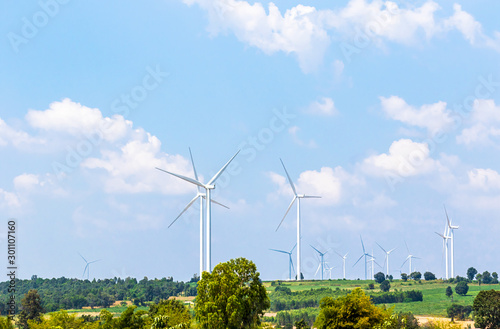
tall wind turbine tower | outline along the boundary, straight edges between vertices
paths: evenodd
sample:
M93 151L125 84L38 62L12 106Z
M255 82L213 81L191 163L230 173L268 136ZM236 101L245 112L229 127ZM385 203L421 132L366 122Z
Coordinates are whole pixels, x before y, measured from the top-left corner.
M311 196L302 194L298 194L292 181L290 177L282 160L280 159L281 162L286 174L294 195L294 196L286 212L276 230L277 231L286 217L292 206L295 201L297 201L297 280L301 280L301 233L300 209L300 199L305 198L322 198L319 196Z
M402 267L408 260L409 262L409 271L408 275L410 275L412 272L412 259L422 259L411 254L405 240L405 245L408 252L408 255L406 259L401 266Z
M445 269L446 279L449 279L449 270L448 265L449 267L448 252L448 241L450 238L450 236L448 236L448 226L446 223L444 233L442 234L435 232L435 233L443 239L443 247L445 255Z
M206 202L206 262L206 270L210 273L212 268L211 265L211 205L212 201L211 196L211 190L215 189L215 181L220 177L223 172L232 161L236 157L240 151L238 151L212 178L207 184L201 183L198 179L194 179L181 175L173 173L157 167L155 168L157 169L184 180L205 189L206 195L205 194ZM200 243L203 243L202 239L200 239Z
M363 253L360 257L355 263L353 266L354 267L359 261L360 260L364 257L365 269L365 280L367 280L367 261L366 257L369 256L369 257L373 257L372 255L368 254L365 250L364 244L362 239L360 235L361 244L362 244Z
M335 250L335 252L338 256L342 258L343 262L343 279L347 278L346 277L345 265L347 255L349 254L347 253L343 256L337 252Z
M202 274L205 269L205 256L204 245L205 247L204 232L205 230L203 218L204 212L204 203L206 200L206 194L201 192L201 187L197 185L198 192L194 198L192 199L182 211L172 222L168 227L169 228L192 206L197 199L201 200L200 201L200 265L200 270L199 275L201 279ZM190 147L189 150L192 165L195 178L196 181L199 181L193 158L192 153ZM228 209L228 207L212 199L211 202L219 205ZM156 168L162 171L162 169Z
M281 250L273 249L269 249L273 251L282 253L290 255L289 256L289 280L292 280L292 268L295 272L293 265L292 257L292 253L296 246L295 244L294 246L289 252Z
M449 220L446 208L444 208L447 219L448 226L450 235L451 243L451 253L450 251L451 257L451 277L454 278L454 230L459 228L459 226L454 226L452 225L450 220Z
M377 245L383 250L386 255L385 259L386 267L386 276L390 275L389 274L389 257L390 253L396 249L397 248L390 249L392 250L387 251L379 244L376 242Z

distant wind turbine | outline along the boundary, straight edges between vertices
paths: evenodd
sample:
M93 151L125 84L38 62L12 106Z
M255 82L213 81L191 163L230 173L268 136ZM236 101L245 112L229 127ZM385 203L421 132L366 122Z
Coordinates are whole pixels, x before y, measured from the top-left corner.
M96 260L88 262L80 253L78 253L82 259L83 259L86 264L82 276L82 280L85 276L85 272L87 272L87 280L89 280L90 264L100 261L101 259Z
M310 245L317 253L318 251L318 253L320 257L320 263L317 270L315 274L315 276L320 268L321 268L321 280L323 280L324 268L325 263L324 260L324 256L328 251L328 250L324 252L320 252L318 249L311 245Z
M390 275L389 274L389 257L390 253L396 249L397 248L390 249L392 250L387 251L379 244L376 241L376 243L384 252L386 254L384 264L385 262L386 268L386 276Z
M405 240L405 245L408 252L408 255L406 259L401 266L402 267L408 260L409 262L409 271L408 275L410 275L412 272L412 259L422 259L411 254Z
M443 235L437 232L434 232L443 239L443 250L445 254L445 269L446 279L449 279L449 272L448 265L449 267L448 253L448 241L450 238L450 236L448 236L448 226L446 223L444 231Z
M348 254L347 252L344 256L343 256L337 252L335 250L335 252L338 256L342 258L343 262L343 279L347 278L346 277L345 266L346 258Z
M297 280L301 280L301 233L300 210L300 198L322 198L319 196L311 196L302 194L298 194L292 181L290 177L282 160L280 159L281 162L287 176L290 185L294 194L294 196L286 212L276 230L277 231L286 217L292 206L295 201L297 201Z
M296 243L294 246L289 252L281 250L273 249L269 249L276 252L284 253L289 255L289 280L292 280L292 269L295 271L293 266L292 255L294 248L295 250L296 245Z
M197 199L201 200L200 201L200 265L200 270L199 274L200 279L204 270L204 247L205 243L204 238L204 224L203 220L204 210L203 212L204 206L204 202L206 198L206 194L201 192L201 187L197 185L198 192L196 195L187 205L182 211L172 222L168 227L169 228L192 206ZM189 150L192 165L195 178L196 181L199 181L192 154L190 147ZM219 205L228 209L228 207L212 199L211 202ZM162 171L162 169L156 168Z
M451 277L454 278L454 230L459 228L459 226L454 226L452 225L447 213L446 208L444 207L448 225L450 235L451 243L451 250L450 254L451 258Z
M367 280L367 261L366 257L369 256L369 257L373 257L372 255L368 254L365 250L364 244L362 239L360 235L360 238L363 250L363 254L360 257L355 263L353 266L354 267L359 261L360 260L364 257L365 259L364 264L365 262L365 280Z
M181 175L170 172L157 167L156 169L177 177L205 189L206 195L206 258L207 256L206 265L206 271L210 273L212 268L211 267L211 205L212 201L211 196L211 190L215 189L215 181L220 177L223 172L240 151L238 151L212 178L208 183L204 184L198 180L194 179Z

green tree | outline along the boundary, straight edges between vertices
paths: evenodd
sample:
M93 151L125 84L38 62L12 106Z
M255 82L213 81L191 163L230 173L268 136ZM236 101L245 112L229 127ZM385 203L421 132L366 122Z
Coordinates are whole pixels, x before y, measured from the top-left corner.
M408 278L408 275L405 273L401 273L401 277L402 281L406 282Z
M384 273L380 272L379 272L375 274L374 277L376 283L381 284L386 278Z
M436 280L435 274L434 274L431 272L428 271L424 273L424 278L426 281L435 280Z
M465 296L467 293L469 289L467 282L463 281L462 281L458 283L455 288L456 293L462 296Z
M307 324L304 319L299 320L301 321L296 321L294 324L295 328L298 329L303 329L310 328Z
M158 318L160 322L164 323L166 328L171 327L178 325L184 324L186 328L190 328L191 320L191 316L189 311L181 301L173 299L163 300L156 304L150 304L149 309L149 316L154 319Z
M477 275L476 273L476 278L478 282L479 286L481 285L483 277L482 274L478 273Z
M410 278L416 281L421 279L422 275L420 272L416 271L417 272L413 272L410 274Z
M313 326L319 329L337 328L338 329L370 329L382 324L390 315L389 311L379 308L372 303L369 297L360 288L356 288L350 293L335 299L331 297L324 297L320 303L320 312Z
M198 289L197 302L195 308L196 316L201 328L206 329L247 328L256 328L260 323L260 318L266 309L270 308L270 302L265 288L262 284L256 267L254 263L244 258L237 258L224 263L219 264L214 268L212 273L204 272L201 279L198 283Z
M467 274L467 278L471 281L472 281L478 272L477 271L474 267L470 267L469 269L468 267Z
M492 275L493 278L491 283L493 284L497 284L499 283L498 279L498 275L497 272L493 272Z
M384 292L388 292L389 291L391 286L389 280L384 280L380 285L380 289Z
M14 326L10 318L8 317L0 317L0 329L14 329Z
M44 312L44 310L42 306L42 302L37 290L31 289L24 296L21 301L21 311L18 316L18 324L21 328L25 329L29 328L28 325L28 320L32 320L37 322L41 322L41 317Z
M492 278L490 273L488 271L484 271L482 275L482 282L485 284L490 284L492 282L493 278Z
M480 291L473 301L473 307L475 323L475 326L479 328L500 328L500 292L493 290L485 291Z
M453 291L451 287L452 286L448 286L446 289L446 295L449 299L450 297L453 303Z
M451 306L447 308L447 316L450 317L452 322L454 322L455 317L456 319L461 321L468 317L472 310L471 306L465 306L457 304L452 304Z

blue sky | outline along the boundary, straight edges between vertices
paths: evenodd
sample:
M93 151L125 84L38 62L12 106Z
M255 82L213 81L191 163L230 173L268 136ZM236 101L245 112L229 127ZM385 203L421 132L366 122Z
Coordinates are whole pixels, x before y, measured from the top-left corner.
M0 3L0 150L1 157L0 208L5 224L0 228L2 249L7 250L5 235L8 217L18 219L19 277L81 277L85 265L78 252L90 260L103 259L91 266L91 277L170 277L186 281L198 272L198 210L194 207L169 229L168 225L196 193L194 186L153 169L158 166L193 178L188 149L192 149L198 171L206 182L238 149L243 150L218 182L214 197L232 209L213 208L212 257L213 264L242 256L254 261L265 280L287 278L288 256L272 253L269 248L289 250L295 243L295 210L289 214L280 230L275 231L293 195L278 159L282 158L299 191L323 197L302 201L303 237L303 274L312 279L319 261L309 244L330 251L325 257L335 278L341 277L341 259L332 252L349 253L346 272L349 279L365 276L362 264L351 267L362 252L359 236L381 265L385 258L376 241L386 249L397 248L391 255L391 269L397 277L407 254L405 240L412 254L422 258L413 264L421 273L428 270L444 277L443 246L435 231L442 233L445 226L444 203L454 224L461 225L455 233L455 273L463 276L469 266L492 272L500 260L495 248L500 229L497 219L500 208L500 170L498 166L500 141L500 28L497 17L500 4L494 1L304 1L179 0L108 3L93 1L44 0L27 3Z

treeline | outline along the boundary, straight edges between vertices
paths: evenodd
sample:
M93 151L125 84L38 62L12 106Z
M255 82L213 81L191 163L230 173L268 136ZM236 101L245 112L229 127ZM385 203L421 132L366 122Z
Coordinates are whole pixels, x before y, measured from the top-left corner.
M375 304L401 303L423 301L423 293L420 291L410 290L412 291L391 292L376 294L370 294L371 301Z
M284 310L291 310L311 307L312 308L319 307L319 302L323 297L332 296L339 296L346 295L350 290L342 290L338 288L337 289L325 288L312 289L308 290L292 292L289 288L284 285L280 285L276 287L274 292L270 294L271 307L271 311L276 312Z
M278 312L275 317L264 317L264 321L270 322L286 328L291 328L297 321L303 320L310 327L313 325L319 313L319 309L315 308L307 308L305 309L298 310L282 311Z
M16 304L20 305L21 297L31 289L37 289L42 299L45 311L49 312L64 309L79 309L83 307L108 307L118 300L129 300L138 306L151 301L157 303L163 299L179 295L196 296L196 286L197 276L186 283L173 281L173 278L151 279L145 277L139 281L129 277L125 279L118 278L88 281L90 280L70 279L65 277L48 279L44 279L34 276L29 280L16 280L15 291ZM0 314L6 314L8 297L10 297L9 282L0 282Z

